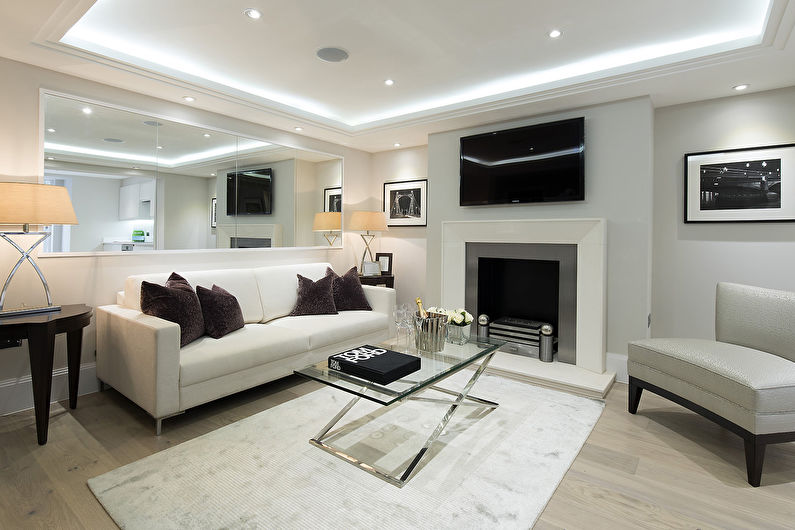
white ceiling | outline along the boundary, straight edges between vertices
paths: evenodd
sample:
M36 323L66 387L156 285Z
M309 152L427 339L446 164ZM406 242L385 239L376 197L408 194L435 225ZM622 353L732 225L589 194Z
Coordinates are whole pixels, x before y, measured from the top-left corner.
M195 106L289 130L299 125L307 135L371 151L425 143L429 133L631 97L648 96L656 106L733 95L732 86L749 82L752 91L795 85L795 44L791 35L795 19L795 0L692 0L587 2L580 0L448 0L388 2L301 0L270 2L263 0L95 0L29 0L5 7L0 55L175 101L186 95L196 96ZM343 63L325 63L314 56L317 48L339 46L351 55ZM261 10L264 17L253 21L241 13L250 6ZM564 33L556 40L547 35L555 27ZM396 82L390 88L383 84L388 77Z

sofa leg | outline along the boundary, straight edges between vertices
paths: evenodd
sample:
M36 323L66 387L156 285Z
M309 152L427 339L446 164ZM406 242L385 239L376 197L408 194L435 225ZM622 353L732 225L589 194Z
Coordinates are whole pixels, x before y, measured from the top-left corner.
M628 413L635 414L638 408L643 388L638 385L633 377L629 377L628 409Z
M155 429L156 433L156 436L160 436L162 431L162 418L154 420L156 421Z
M760 486L763 463L766 445L763 441L762 443L757 436L744 439L747 471L747 477L749 484L756 488Z

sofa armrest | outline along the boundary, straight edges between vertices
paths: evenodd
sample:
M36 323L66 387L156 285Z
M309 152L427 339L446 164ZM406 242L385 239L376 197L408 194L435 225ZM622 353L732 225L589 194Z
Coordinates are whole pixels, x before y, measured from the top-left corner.
M377 286L362 285L366 297L373 311L386 314L389 322L389 337L395 337L395 324L393 316L393 311L396 304L396 294L394 289Z
M115 305L97 307L97 358L96 362L97 378L107 383L140 406L155 418L161 418L179 411L179 376L180 328L178 324L145 314L139 311Z

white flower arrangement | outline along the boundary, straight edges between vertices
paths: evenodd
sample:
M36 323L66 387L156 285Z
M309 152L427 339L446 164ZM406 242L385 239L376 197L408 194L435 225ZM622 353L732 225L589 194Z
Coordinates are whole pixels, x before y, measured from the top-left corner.
M460 326L466 326L472 323L473 319L473 316L463 308L453 310L449 310L439 307L431 307L426 310L430 313L442 314L447 315L449 324Z

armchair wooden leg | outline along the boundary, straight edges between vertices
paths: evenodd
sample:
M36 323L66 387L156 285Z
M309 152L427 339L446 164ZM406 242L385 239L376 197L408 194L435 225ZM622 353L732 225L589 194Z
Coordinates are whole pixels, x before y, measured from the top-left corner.
M762 469L766 445L756 436L753 437L744 439L747 471L747 477L749 484L755 487L760 487Z
M629 377L628 409L628 413L635 414L638 408L643 389L643 388L639 386L633 377Z

